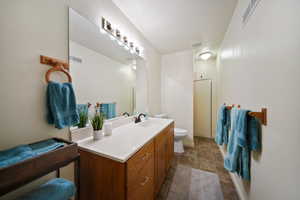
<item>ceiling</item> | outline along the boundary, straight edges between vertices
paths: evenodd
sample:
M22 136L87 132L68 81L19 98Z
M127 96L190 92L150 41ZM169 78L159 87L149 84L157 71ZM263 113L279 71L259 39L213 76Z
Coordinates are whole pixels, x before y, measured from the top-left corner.
M228 26L236 4L238 0L112 0L129 19L152 44L159 51L164 54L192 48L193 44L201 42L203 47L214 49L218 48L223 38Z

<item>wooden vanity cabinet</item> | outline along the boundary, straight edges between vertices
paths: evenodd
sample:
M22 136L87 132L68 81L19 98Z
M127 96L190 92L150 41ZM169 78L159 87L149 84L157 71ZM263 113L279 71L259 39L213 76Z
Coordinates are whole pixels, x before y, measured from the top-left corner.
M171 164L174 154L174 123L172 123L172 124L162 131L155 139L155 196L157 195L164 181L167 174L168 169L170 168Z
M172 123L154 138L146 144L125 163L118 162L108 158L103 157L93 153L88 152L84 150L80 150L80 200L154 200L163 183L172 160L174 152L174 123Z

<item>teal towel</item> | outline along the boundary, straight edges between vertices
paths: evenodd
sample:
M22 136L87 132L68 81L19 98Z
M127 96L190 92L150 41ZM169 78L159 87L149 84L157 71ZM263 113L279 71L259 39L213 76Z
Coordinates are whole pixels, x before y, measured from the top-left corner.
M62 178L55 178L42 185L28 193L16 199L17 200L45 200L49 199L54 200L68 200L75 195L76 189L74 183Z
M227 144L228 144L228 134L230 127L230 110L227 109L225 105L222 105L219 110L218 114L217 125L216 133L215 142L220 145Z
M0 168L9 166L25 160L39 155L56 149L60 147L64 146L64 143L58 142L52 139L28 145L20 145L16 147L11 148L7 150L0 151Z
M20 162L27 159L32 157L36 155L28 145L19 145L21 146L14 147L6 150L0 151L0 168L9 166L18 162Z
M102 112L105 116L106 120L107 119L115 118L116 116L116 104L114 103L105 103L101 104L100 108L100 112Z
M38 155L54 150L63 146L64 146L64 143L60 142L56 142L55 140L51 139L48 140L36 143L29 145L29 146L32 150L32 151Z
M49 125L50 124L54 124L56 128L60 129L78 124L79 122L79 115L77 111L76 104L76 99L73 88L71 83L65 83L49 82L47 89L47 102L48 114L47 116Z
M249 110L238 109L234 108L232 111L232 128L227 151L227 154L224 161L224 167L231 172L237 172L239 176L246 180L250 180L250 174L251 150L259 150L260 146L258 135L259 135L259 127L260 125L257 119L248 115Z

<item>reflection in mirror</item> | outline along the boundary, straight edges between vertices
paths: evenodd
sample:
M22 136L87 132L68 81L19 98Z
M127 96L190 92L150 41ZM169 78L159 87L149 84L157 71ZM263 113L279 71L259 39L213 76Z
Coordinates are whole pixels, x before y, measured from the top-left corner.
M136 104L141 105L146 105L147 83L146 73L143 60L136 55L134 55L102 33L100 33L100 27L82 16L72 9L69 9L69 47L70 71L73 78L73 82L79 108L79 112L89 112L85 110L88 103L94 105L99 102L101 111L105 114L106 119L111 119L119 116L126 112L131 115L136 112ZM141 102L136 103L136 98L140 100ZM141 85L143 89L139 88Z

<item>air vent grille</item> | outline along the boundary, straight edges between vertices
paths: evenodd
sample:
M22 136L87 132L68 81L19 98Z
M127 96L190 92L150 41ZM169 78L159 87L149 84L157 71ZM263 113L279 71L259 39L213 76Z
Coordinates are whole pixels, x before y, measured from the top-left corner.
M82 59L78 57L72 56L70 56L69 59L70 60L75 62L82 63Z
M260 1L261 0L250 0L250 1L243 15L242 22L243 20L243 24L246 24L249 19L253 13L255 9Z

